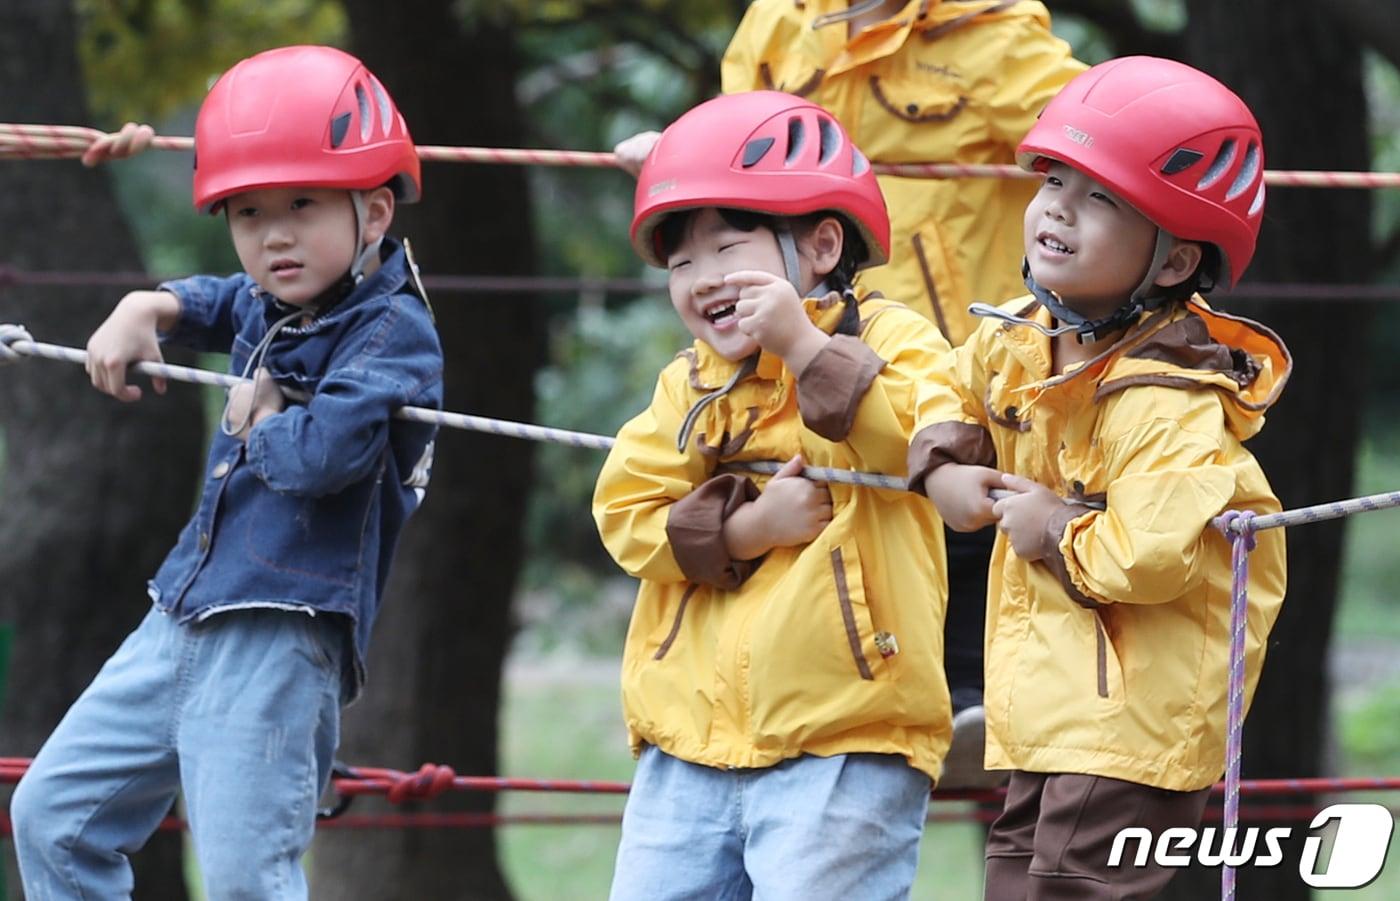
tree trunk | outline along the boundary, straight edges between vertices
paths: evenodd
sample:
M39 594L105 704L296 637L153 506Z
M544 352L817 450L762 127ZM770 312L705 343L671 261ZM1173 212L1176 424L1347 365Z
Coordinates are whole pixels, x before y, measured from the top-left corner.
M522 553L521 530L534 446L516 440L444 429L437 443L437 462L425 504L406 530L370 655L367 695L346 714L341 760L411 769L424 760L450 764L463 774L497 773L497 722L502 662L511 638L510 604ZM449 0L423 0L404 8L367 0L347 0L354 52L386 83L419 143L519 147L523 127L513 92L518 64L513 32L480 16L463 26ZM520 168L427 164L422 205L400 208L393 232L410 236L423 270L528 275L533 269L532 231L525 171ZM494 833L482 830L321 833L314 854L314 894L328 898L510 898L510 892L497 866ZM446 404L449 409L520 420L533 418L533 377L545 350L538 301L523 295L435 297L437 322L446 353ZM497 799L491 794L459 794L434 800L431 809L491 812ZM358 810L379 806L374 800L361 800Z
M5 443L0 487L0 620L15 627L0 754L31 757L106 658L150 607L144 587L187 518L198 478L201 437L199 393L175 386L167 397L124 406L94 391L78 367L30 359L0 371L0 425ZM20 269L138 270L142 263L104 172L86 170L72 160L0 163L0 221L4 221L4 262ZM0 0L0 121L26 123L86 123L88 119L75 47L75 26L71 4L46 0ZM41 289L11 285L0 289L0 321L24 324L37 340L80 346L120 296L117 292L86 289ZM135 859L138 890L143 899L185 899L180 835L161 832Z
M1229 4L1188 0L1190 61L1232 86L1253 109L1265 137L1266 165L1276 169L1368 170L1370 165L1360 47L1320 4L1294 4L1283 14L1275 0L1238 0ZM1260 437L1251 443L1285 509L1346 497L1352 492L1353 463L1367 375L1364 354L1371 307L1355 302L1280 302L1247 304L1235 301L1226 306L1258 318L1281 335L1294 354L1294 375ZM1324 738L1329 729L1327 655L1336 601L1343 523L1339 520L1288 530L1289 596L1272 636L1260 687L1245 726L1243 768L1245 778L1303 777L1324 775ZM1373 275L1370 192L1362 190L1271 188L1259 248L1247 277L1254 281L1367 283ZM1293 824L1294 841L1280 867L1243 869L1239 874L1239 898L1284 901L1311 897L1296 868L1306 824ZM1181 874L1165 897L1198 899L1218 894L1219 872L1212 871Z

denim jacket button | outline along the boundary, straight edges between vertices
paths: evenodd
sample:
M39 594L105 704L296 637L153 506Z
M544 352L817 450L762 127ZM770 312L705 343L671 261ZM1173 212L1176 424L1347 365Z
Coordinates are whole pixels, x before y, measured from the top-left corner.
M230 465L225 461L217 464L213 469L211 473L213 478L222 478L230 471Z
M210 544L210 537L208 531L201 531L198 538L198 544L199 550L204 551L208 549Z

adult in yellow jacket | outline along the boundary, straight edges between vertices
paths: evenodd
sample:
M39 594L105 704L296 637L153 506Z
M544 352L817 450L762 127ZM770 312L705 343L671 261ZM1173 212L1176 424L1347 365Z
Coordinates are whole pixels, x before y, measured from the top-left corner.
M1280 505L1244 441L1257 433L1292 364L1283 343L1264 326L1212 310L1196 291L1237 280L1253 253L1263 206L1263 154L1258 128L1243 101L1214 79L1179 63L1132 56L1097 66L1072 82L1048 107L1019 150L1022 164L1045 175L1024 219L1028 296L978 312L989 317L924 388L908 470L954 529L995 521L1000 529L989 580L986 710L988 768L1013 770L1004 811L988 835L986 898L1151 898L1172 875L1158 865L1107 867L1114 834L1128 825L1160 830L1199 824L1210 786L1224 771L1232 571L1230 544L1211 521L1226 510L1277 511ZM1252 695L1285 588L1284 539L1279 531L1260 532L1250 567L1246 702Z
M612 898L908 896L931 782L938 774L952 727L941 656L945 591L941 524L932 506L912 492L809 482L802 465L901 473L919 386L949 347L929 322L902 305L855 291L849 283L855 267L884 257L889 242L883 202L868 165L828 113L789 94L761 92L720 97L692 110L667 129L640 173L632 241L646 261L668 267L671 302L697 341L662 371L650 406L622 428L598 478L593 508L603 542L622 568L641 582L624 650L622 696L630 741L639 761L625 812ZM787 461L771 478L735 469L751 461Z
M875 7L838 0L758 0L750 5L721 63L724 92L771 89L793 92L828 109L845 125L862 151L879 163L953 162L967 164L1012 164L1016 147L1046 103L1085 66L1073 58L1068 44L1051 34L1049 13L1040 0L892 0ZM1022 253L1019 228L1024 208L1036 189L1033 181L1001 178L937 179L881 175L879 180L890 210L892 243L890 263L861 273L859 284L905 302L931 319L954 346L961 344L977 325L967 308L974 301L1000 303L1024 292L1016 273Z

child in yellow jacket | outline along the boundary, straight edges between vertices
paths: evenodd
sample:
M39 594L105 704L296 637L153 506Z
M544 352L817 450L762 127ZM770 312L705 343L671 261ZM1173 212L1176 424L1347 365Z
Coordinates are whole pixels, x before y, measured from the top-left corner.
M1051 32L1049 12L1040 0L753 0L724 52L720 80L725 94L770 88L797 94L831 112L867 155L881 163L1010 164L1017 146L1047 102L1086 66L1073 58L1069 45ZM1020 224L1024 208L1036 190L1034 181L1002 178L936 178L882 175L878 177L892 219L890 259L886 264L861 270L857 286L898 300L932 320L955 347L971 334L978 321L966 311L973 301L1000 303L1019 295ZM1002 774L983 772L982 699L986 576L994 536L990 528L974 533L945 532L950 585L945 634L945 667L954 714L954 736L939 784L944 787L984 787L1002 782ZM618 163L635 174L658 134L649 130L617 145Z
M647 159L637 186L632 242L645 261L668 269L671 301L696 342L663 370L649 408L623 427L598 479L593 509L603 541L621 567L642 581L624 651L623 702L631 744L640 761L627 805L612 898L905 896L912 881L931 779L936 778L951 734L948 694L941 665L945 589L941 522L923 498L895 490L819 484L802 476L803 464L901 473L918 389L949 346L924 318L896 303L854 293L850 280L858 266L878 264L888 254L888 217L869 165L830 114L789 94L757 92L716 98L690 111L667 129ZM787 461L769 480L734 469L747 461Z
M1171 878L1161 867L1107 866L1115 834L1128 825L1160 830L1199 824L1210 787L1224 772L1231 579L1230 544L1210 523L1227 508L1270 513L1280 508L1261 469L1241 442L1258 432L1292 365L1283 343L1262 325L1212 310L1200 296L1217 282L1233 286L1253 255L1264 201L1262 140L1243 101L1210 76L1168 60L1134 56L1101 64L1075 79L1048 107L1019 148L1019 162L1045 176L1025 215L1025 279L1032 296L976 311L988 318L921 394L918 431L909 453L910 482L926 491L952 529L999 526L989 583L986 707L988 768L1013 770L1004 809L987 838L987 899L1150 898ZM1279 531L1260 532L1250 568L1247 657L1251 697L1284 593L1284 540Z

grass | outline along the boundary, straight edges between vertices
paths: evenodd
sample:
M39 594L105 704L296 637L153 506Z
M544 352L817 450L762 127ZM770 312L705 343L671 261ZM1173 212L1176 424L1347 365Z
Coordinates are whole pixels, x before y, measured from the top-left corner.
M546 778L630 781L633 765L622 726L616 661L582 660L508 669L502 719L502 767L504 774ZM606 898L611 879L613 860L620 832L616 825L518 826L502 827L498 836L502 866L520 901ZM980 899L982 887L982 827L965 823L931 824L925 831L913 899ZM502 797L501 813L621 813L623 798L616 796L511 793ZM946 803L934 807L941 813L966 807Z
M1343 639L1383 639L1400 641L1400 597L1396 594L1400 581L1400 554L1396 553L1396 535L1400 528L1400 508L1348 517L1341 573L1341 601L1335 627L1337 637ZM1364 436L1357 456L1354 497L1400 490L1400 426L1385 428L1368 428ZM1381 421L1394 424L1400 409L1390 407Z

